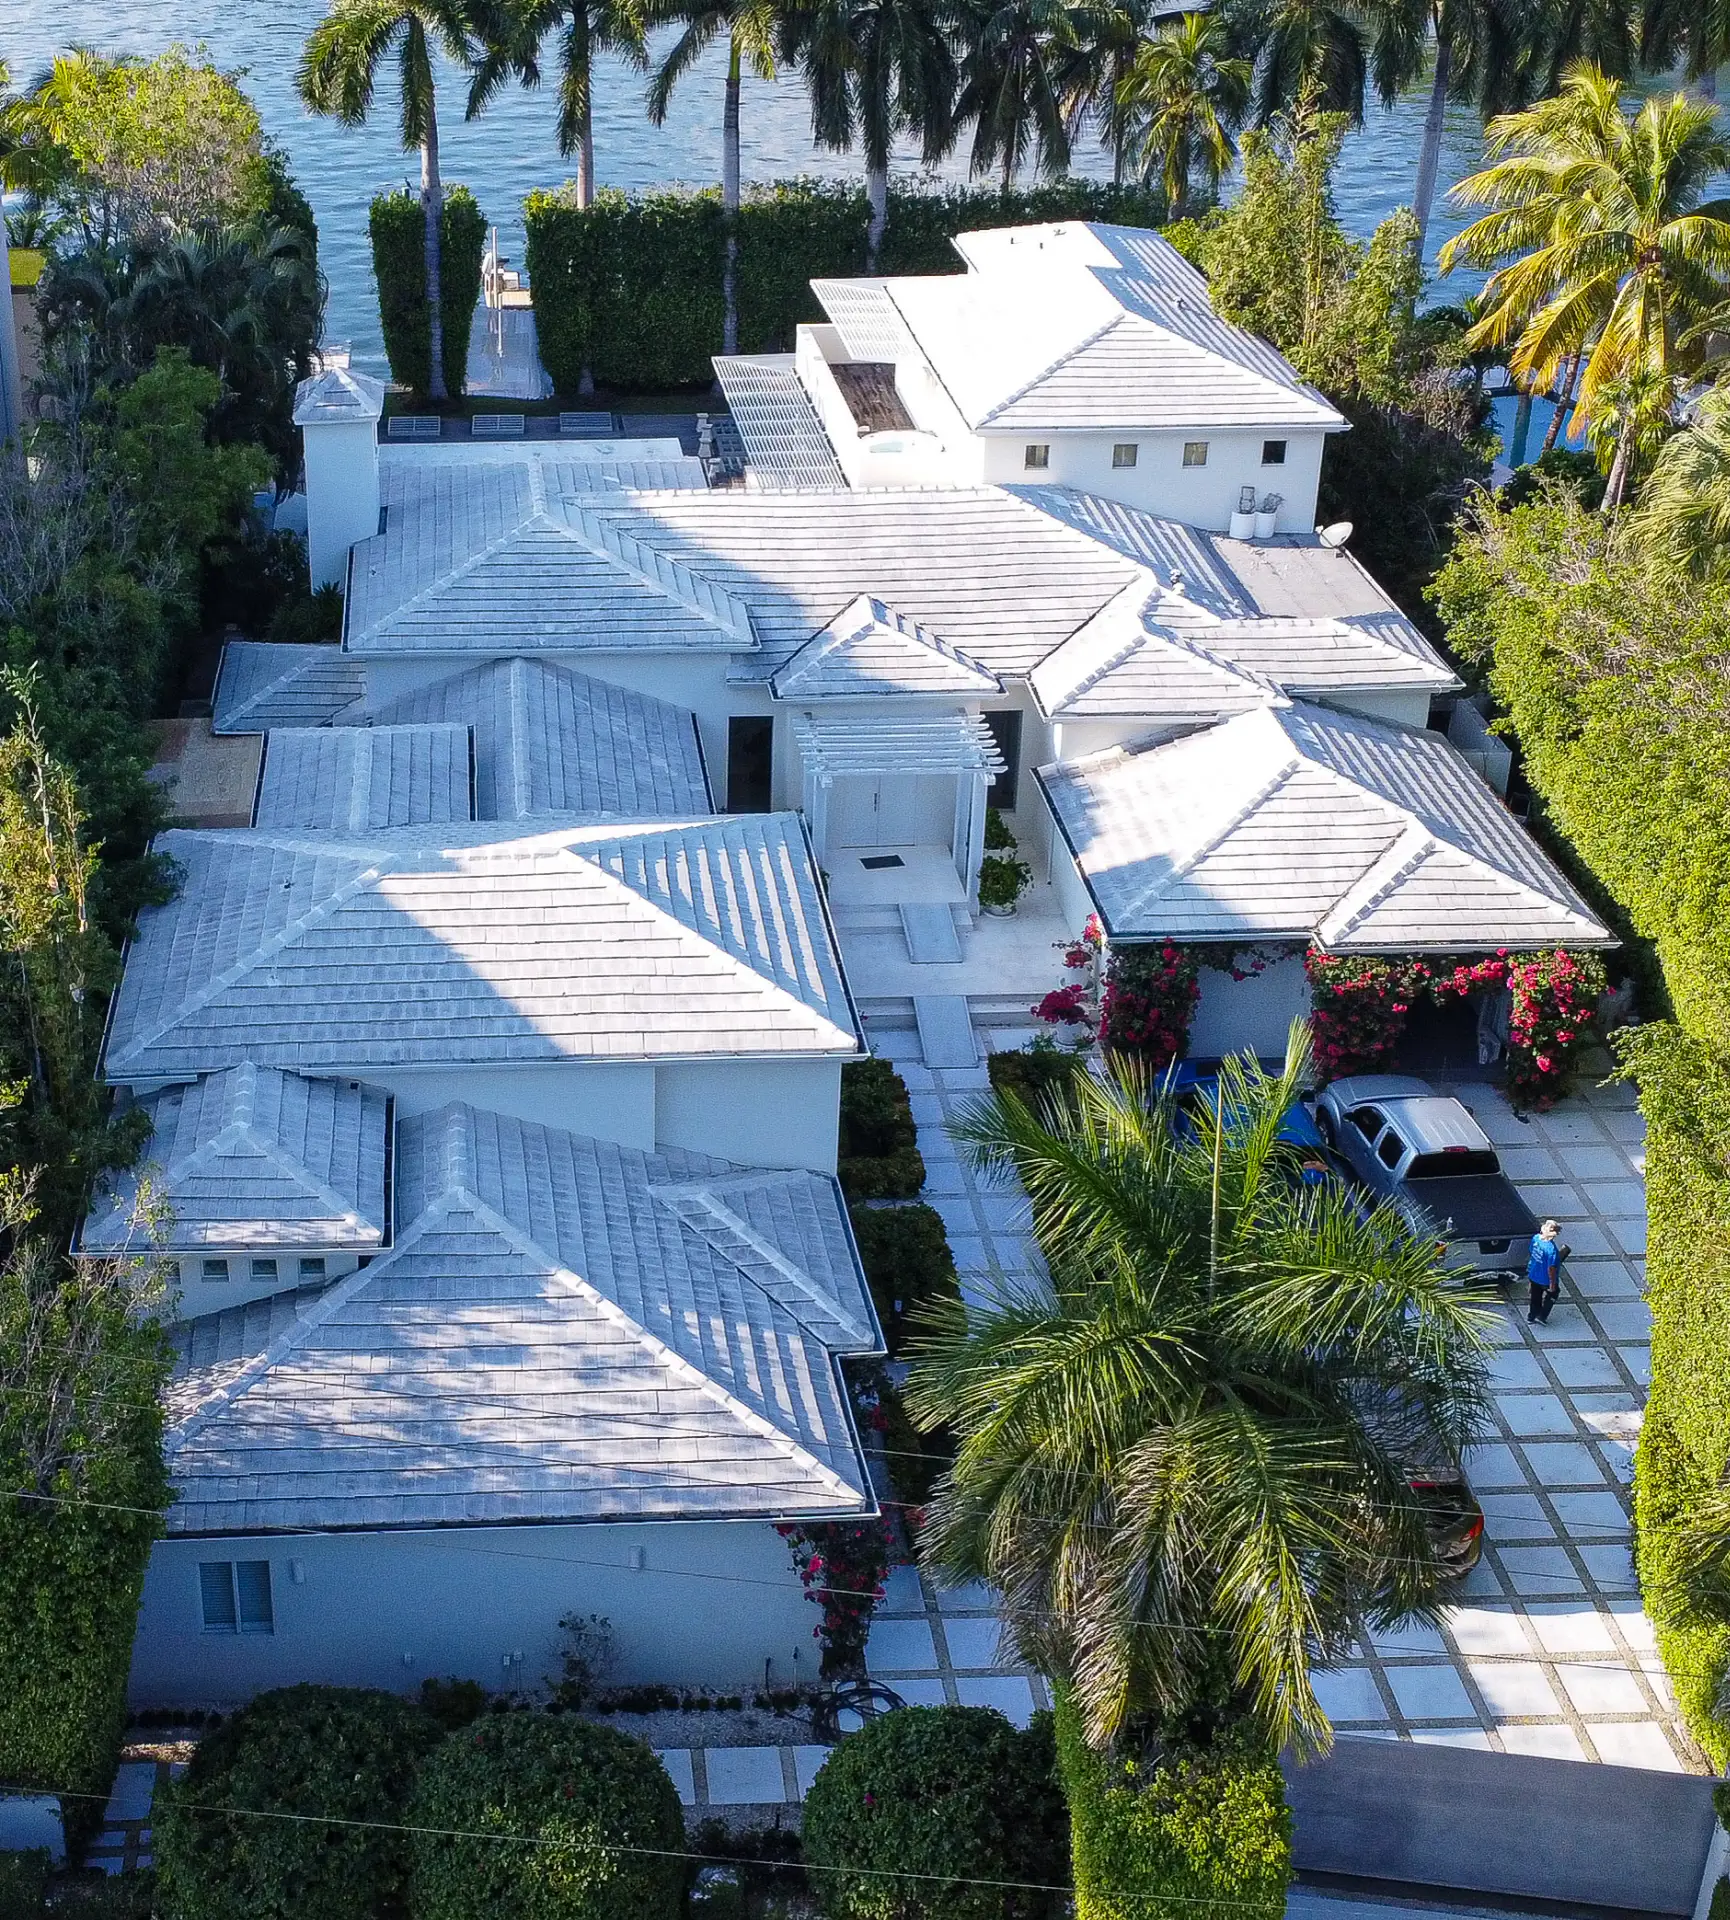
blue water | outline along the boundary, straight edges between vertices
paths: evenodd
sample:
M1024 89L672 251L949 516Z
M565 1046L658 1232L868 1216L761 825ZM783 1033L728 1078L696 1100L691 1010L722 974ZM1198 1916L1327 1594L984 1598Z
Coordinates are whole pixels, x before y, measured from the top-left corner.
M149 54L175 43L204 47L219 64L241 71L269 132L284 148L318 218L323 265L330 285L326 339L352 343L359 364L381 364L378 322L366 240L366 206L379 187L418 179L418 161L396 145L394 88L381 84L369 125L351 130L305 115L293 90L293 73L304 37L325 9L321 0L0 0L0 52L17 84L68 43ZM682 83L665 126L653 129L642 114L642 76L610 61L598 73L596 119L597 168L601 184L632 190L673 182L707 183L718 179L724 55L719 45ZM468 182L500 234L505 256L521 260L521 201L530 189L559 184L572 169L556 152L552 95L511 91L474 124L460 123L461 88L454 78L442 91L445 178ZM1373 108L1363 130L1349 138L1335 183L1339 211L1352 232L1364 235L1411 194L1424 102L1413 95L1388 112ZM802 174L857 178L857 161L813 149L806 98L796 81L765 82L747 77L742 115L744 172L749 181ZM1469 110L1449 115L1442 173L1444 186L1472 169L1479 150L1479 129ZM1076 156L1078 173L1109 178L1109 158L1092 146ZM1461 222L1440 205L1430 227L1431 254ZM1476 280L1460 275L1438 288L1439 298L1459 298ZM964 179L964 161L938 170L942 179Z

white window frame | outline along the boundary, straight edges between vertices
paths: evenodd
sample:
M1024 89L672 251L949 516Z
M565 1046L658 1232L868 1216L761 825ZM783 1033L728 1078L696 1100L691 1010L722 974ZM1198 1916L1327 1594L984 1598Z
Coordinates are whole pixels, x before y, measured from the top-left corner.
M1183 448L1182 464L1185 468L1204 467L1208 464L1208 456L1210 443L1206 440L1185 441Z
M1024 448L1024 471L1048 471L1050 466L1050 443L1027 443Z
M1115 443L1112 452L1112 469L1117 470L1134 469L1138 464L1139 442Z

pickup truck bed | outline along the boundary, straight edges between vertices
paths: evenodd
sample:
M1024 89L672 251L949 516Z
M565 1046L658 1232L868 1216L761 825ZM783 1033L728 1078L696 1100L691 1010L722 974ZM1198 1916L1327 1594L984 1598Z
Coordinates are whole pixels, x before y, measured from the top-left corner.
M1536 1233L1539 1224L1529 1207L1503 1174L1449 1178L1434 1178L1411 1182L1407 1193L1433 1217L1439 1237L1461 1241L1528 1239Z

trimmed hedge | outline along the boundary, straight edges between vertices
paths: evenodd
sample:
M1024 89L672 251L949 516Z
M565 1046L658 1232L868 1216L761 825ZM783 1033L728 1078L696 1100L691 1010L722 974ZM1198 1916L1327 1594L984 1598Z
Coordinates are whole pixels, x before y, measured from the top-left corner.
M241 1912L257 1920L368 1920L403 1892L408 1868L407 1837L389 1824L344 1826L339 1821L390 1823L399 1820L421 1761L440 1739L437 1724L417 1707L381 1691L303 1685L263 1693L200 1741L186 1775L158 1796L154 1827L162 1910L176 1920L228 1920ZM271 1820L227 1815L218 1809L226 1806L329 1818Z
M412 1854L410 1910L415 1920L672 1920L678 1920L683 1899L685 1834L677 1792L650 1748L611 1728L563 1715L514 1713L490 1717L449 1736L425 1764L411 1804Z
M393 380L424 397L430 382L430 342L427 311L424 215L419 194L402 189L376 196L371 205L369 227L384 341ZM440 303L443 331L443 367L447 392L453 400L464 392L473 315L480 296L486 222L472 193L461 184L446 186L441 224Z
M1058 1912L1063 1897L979 1883L996 1881L1062 1889L1068 1882L1066 1817L1057 1779L1050 1716L1042 1715L1023 1733L993 1709L948 1706L911 1708L878 1717L842 1741L821 1767L804 1804L804 1859L816 1869L812 1884L831 1920L996 1920Z
M1077 1920L1255 1920L1283 1920L1291 1871L1291 1817L1274 1755L1241 1733L1225 1733L1208 1748L1169 1752L1150 1768L1128 1757L1100 1755L1086 1744L1076 1715L1060 1695L1057 1716L1057 1750L1070 1810Z
M929 1205L918 1204L890 1207L850 1206L849 1213L864 1270L891 1355L899 1354L916 1327L911 1324L925 1302L960 1298L956 1271L941 1217Z
M1075 1077L1088 1071L1087 1055L1059 1047L1049 1041L1026 1048L991 1052L986 1062L990 1084L995 1092L1013 1094L1037 1113L1040 1099L1052 1093L1066 1093Z
M724 238L719 191L663 191L635 197L605 190L583 211L568 188L532 193L525 203L527 252L542 360L560 393L576 393L584 372L615 390L646 391L709 385L722 343ZM799 179L746 189L738 218L739 349L746 353L789 349L798 323L823 318L808 282L863 273L869 209L863 189ZM957 189L928 194L892 185L879 271L888 274L955 272L961 264L949 241L959 231L1024 222L1082 218L1157 226L1166 210L1159 192L1068 180L1009 193Z
M905 1084L888 1061L874 1058L853 1062L843 1066L840 1105L838 1178L849 1200L913 1198L925 1184L925 1166L917 1146L917 1133Z

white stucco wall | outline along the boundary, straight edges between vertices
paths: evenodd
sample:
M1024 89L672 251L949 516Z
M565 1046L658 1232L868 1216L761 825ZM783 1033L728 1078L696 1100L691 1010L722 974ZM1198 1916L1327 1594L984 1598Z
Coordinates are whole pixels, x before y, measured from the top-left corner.
M572 1063L540 1065L368 1068L364 1077L394 1093L398 1117L432 1111L454 1100L517 1118L646 1150L655 1145L655 1065L646 1062Z
M1126 428L1100 433L1067 433L1042 429L982 435L984 479L992 485L1050 484L1076 488L1214 531L1226 531L1242 485L1254 486L1258 499L1275 491L1283 497L1275 528L1278 533L1308 533L1313 529L1324 433L1284 428L1232 430L1201 426L1159 434ZM1134 468L1112 466L1113 446L1119 441L1135 443L1139 451ZM1184 443L1206 439L1209 450L1205 466L1183 466ZM1041 470L1026 467L1026 446L1037 443L1049 446L1049 465ZM1282 464L1263 465L1264 441L1284 439L1287 454Z
M351 546L378 533L380 510L379 449L375 419L327 422L306 426L302 432L306 478L309 567L312 587L346 582Z
M798 1167L832 1174L836 1169L841 1061L811 1060L730 1062L722 1065L666 1065L656 1068L655 1143L704 1152L753 1166Z
M817 1678L816 1609L805 1601L785 1544L766 1523L670 1523L522 1527L160 1541L152 1552L139 1615L129 1693L134 1705L204 1705L238 1701L264 1689L304 1681L414 1692L428 1676L473 1679L493 1690L532 1690L557 1671L560 1617L596 1613L612 1621L616 1657L613 1684L655 1683L731 1690L763 1686L766 1660L772 1684L787 1687ZM198 1598L200 1561L269 1560L274 1632L205 1632Z
M221 1311L306 1285L323 1284L317 1275L302 1276L299 1265L303 1257L315 1256L324 1259L323 1280L334 1280L352 1272L360 1262L352 1251L321 1253L317 1249L296 1247L285 1249L201 1250L197 1252L178 1252L168 1257L179 1266L179 1281L172 1286L168 1311L174 1318L187 1319ZM203 1272L206 1259L227 1259L229 1276L226 1280L206 1280ZM253 1278L252 1261L264 1257L275 1257L278 1271L275 1278Z
M1427 689L1400 691L1359 691L1331 694L1320 703L1344 711L1422 729L1427 725L1432 697Z
M1201 992L1191 1029L1188 1052L1193 1057L1214 1057L1250 1049L1263 1058L1284 1059L1291 1020L1308 1016L1311 999L1300 953L1278 959L1257 976L1238 982L1221 969L1203 968L1200 978Z

